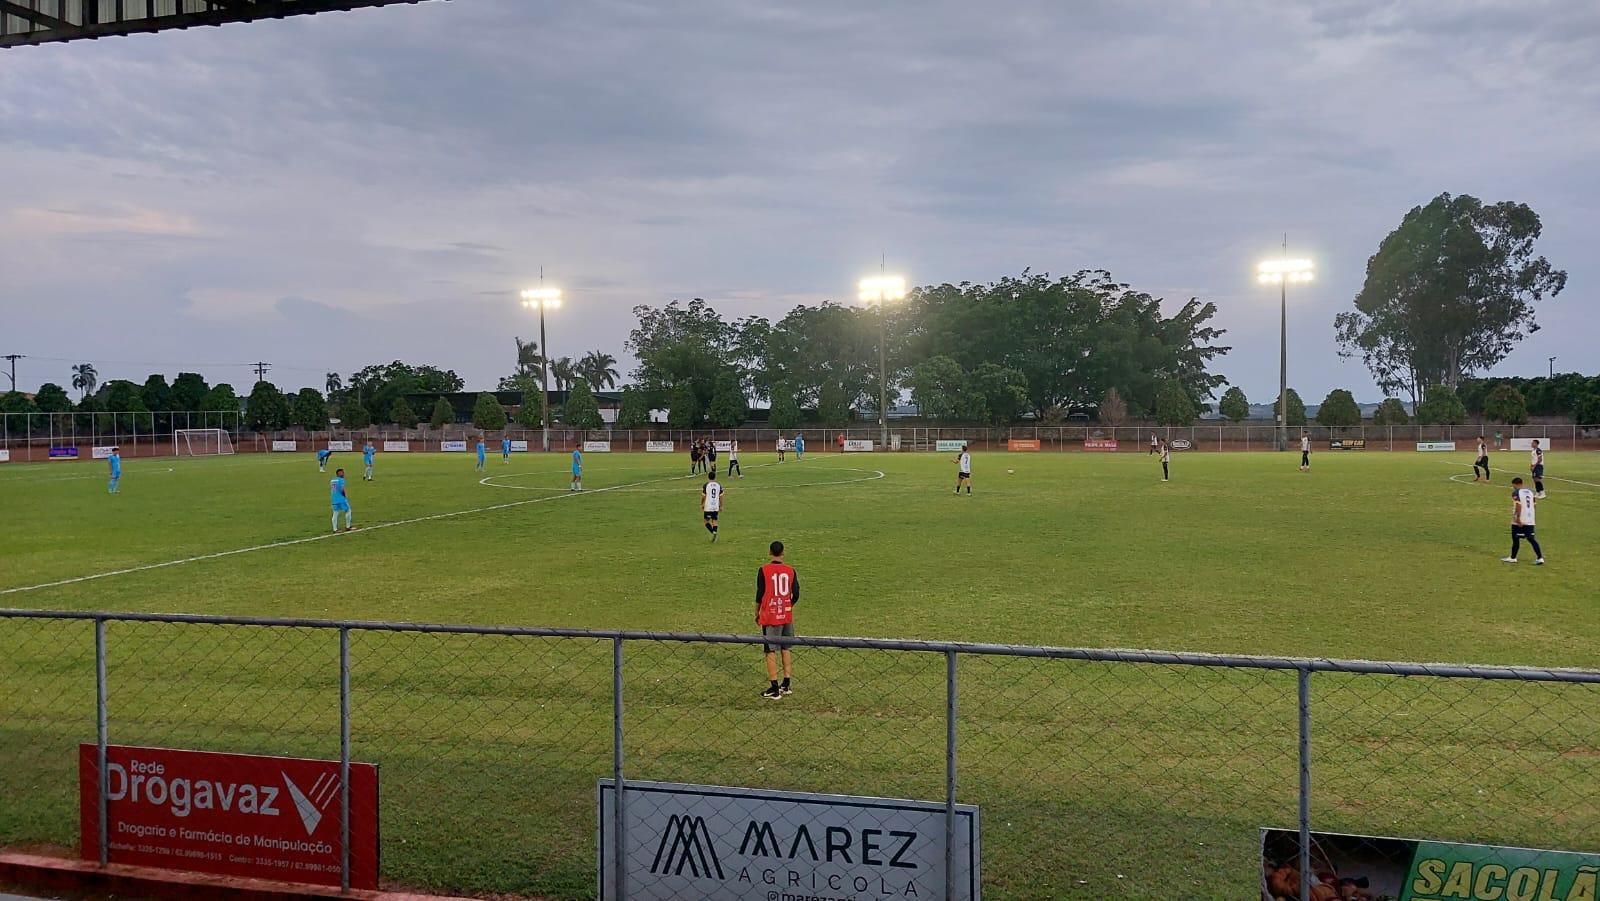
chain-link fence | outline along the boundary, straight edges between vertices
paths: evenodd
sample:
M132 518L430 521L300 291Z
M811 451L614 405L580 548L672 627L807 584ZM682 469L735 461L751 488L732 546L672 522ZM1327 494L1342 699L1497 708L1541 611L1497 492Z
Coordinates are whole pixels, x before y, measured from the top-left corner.
M118 744L376 763L381 769L381 862L386 881L422 889L574 898L761 897L972 897L969 875L989 898L1252 897L1263 878L1261 826L1288 830L1268 851L1308 882L1320 867L1312 830L1600 852L1600 671L1518 669L847 639L785 638L796 665L793 693L771 702L758 637L175 616L4 611L0 621L0 841L10 846L79 847L78 755ZM844 822L825 831L790 806L765 819L748 817L749 797L717 794L716 786L809 800L811 793L920 802L897 815L924 818L917 845ZM698 792L695 830L667 835L683 793ZM850 865L881 864L881 884L832 875ZM597 882L600 846L622 849ZM328 815L344 820L344 803L332 794Z

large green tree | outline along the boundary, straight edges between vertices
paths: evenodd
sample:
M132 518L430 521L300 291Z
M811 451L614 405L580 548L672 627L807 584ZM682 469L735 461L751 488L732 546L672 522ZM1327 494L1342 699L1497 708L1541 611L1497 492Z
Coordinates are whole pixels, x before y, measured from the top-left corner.
M920 363L912 370L910 380L913 400L922 416L935 421L955 421L976 419L974 401L981 399L970 390L968 375L958 362L948 355L938 355Z
M205 412L228 413L238 413L240 409L240 404L234 388L230 384L224 383L219 383L208 390L202 399L200 409Z
M983 363L972 372L970 382L971 392L981 398L983 418L996 427L1004 427L1015 421L1029 406L1026 378L1021 370L995 363Z
M1542 228L1539 217L1527 205L1511 202L1486 204L1472 196L1443 193L1425 205L1413 208L1368 261L1366 279L1352 310L1338 314L1335 321L1342 356L1360 356L1384 391L1406 390L1416 403L1425 385L1442 384L1454 390L1464 376L1489 368L1505 358L1517 341L1536 330L1535 305L1546 297L1554 297L1565 287L1567 275L1533 252Z
M594 394L586 381L578 380L570 389L563 411L563 421L572 426L586 430L600 429L605 425Z
M167 411L171 409L171 389L164 375L160 374L152 374L147 379L140 390L140 396L147 410L154 412Z
M1352 427L1360 425L1362 419L1360 409L1351 392L1345 389L1332 389L1319 407L1316 420L1320 425L1332 427Z
M202 404L209 387L206 381L200 374L191 372L180 372L171 386L170 409L177 411L194 411L202 409Z
M1375 411L1372 420L1373 425L1383 426L1388 425L1407 425L1411 420L1402 401L1398 398L1388 397L1383 400Z
M1489 420L1510 425L1518 425L1526 423L1529 417L1529 412L1522 394L1512 384L1502 384L1491 391L1485 399L1482 414Z
M615 427L622 429L636 429L649 425L649 401L644 391L634 386L627 386L622 391Z
M1232 386L1224 393L1219 403L1218 410L1221 415L1231 422L1237 423L1249 418L1250 413L1249 402L1244 392L1238 386Z
M675 429L691 429L700 425L701 411L693 386L687 382L674 388L671 392L668 413L668 426Z
M769 389L770 394L769 425L780 432L788 432L798 427L802 420L802 412L794 392L785 384L777 384Z
M392 422L402 429L415 429L419 423L419 416L406 399L402 397L396 400L391 409Z
M639 305L633 309L638 323L630 333L626 346L639 362L633 373L637 385L647 392L653 405L668 401L669 420L682 417L671 408L691 409L680 396L685 389L692 395L694 420L709 405L719 376L730 369L736 370L738 330L704 300L696 297L687 304L674 301L660 308Z
M817 415L820 423L829 428L845 428L851 423L850 392L846 387L834 382L828 382L821 387L818 397Z
M1453 388L1447 385L1437 384L1427 387L1423 402L1416 407L1416 419L1419 424L1430 425L1447 424L1452 425L1465 423L1468 413Z
M340 405L338 410L341 428L348 430L362 430L371 426L374 421L370 412L356 397L347 397Z
M435 403L430 416L430 425L436 429L455 422L455 411L447 399L443 397L438 397Z
M291 421L291 411L289 403L279 389L271 383L263 380L255 384L247 400L246 422L250 429L257 432L277 431L288 428Z
M393 422L392 407L395 401L408 394L439 394L463 391L464 382L454 371L442 369L429 365L413 365L397 360L386 364L365 366L344 382L344 393L358 398L371 412L377 421Z
M737 376L731 369L720 375L706 416L714 427L730 429L742 426L749 417L749 409L742 386Z
M1163 426L1184 427L1192 425L1197 415L1197 411L1194 403L1177 380L1169 378L1158 390L1155 405L1155 417L1158 424Z
M40 413L62 413L71 411L72 403L65 389L54 383L44 383L37 391L34 398L34 403Z
M475 402L472 417L473 424L479 429L491 431L497 431L505 428L508 422L507 416L504 408L494 394L486 392L479 394Z
M292 423L310 432L323 431L328 428L328 412L326 403L322 394L314 388L307 387L302 389L295 395L291 411Z

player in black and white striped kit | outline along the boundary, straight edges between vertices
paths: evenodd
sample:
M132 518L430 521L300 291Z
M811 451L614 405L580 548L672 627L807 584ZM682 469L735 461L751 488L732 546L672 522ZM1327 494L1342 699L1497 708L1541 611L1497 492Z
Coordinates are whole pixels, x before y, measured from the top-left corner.
M1474 482L1483 481L1490 482L1490 469L1487 444L1484 436L1480 435L1477 440L1475 461L1473 465L1474 473Z

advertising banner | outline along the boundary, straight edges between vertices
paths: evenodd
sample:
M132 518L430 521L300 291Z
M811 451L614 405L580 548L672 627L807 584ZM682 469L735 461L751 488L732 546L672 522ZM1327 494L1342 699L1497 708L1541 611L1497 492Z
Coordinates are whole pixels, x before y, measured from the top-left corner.
M0 463L9 462L11 458L11 453L9 449L0 449Z
M297 442L293 440L273 440L270 448L272 452L291 452L297 450Z
M631 896L738 901L749 899L945 898L945 809L942 803L683 784L627 781L623 859ZM981 898L978 807L957 804L953 855L954 865L952 901L976 901ZM602 779L599 790L599 898L604 901L617 898L613 782Z
M1366 446L1366 440L1363 438L1348 438L1344 439L1330 439L1329 446L1331 450L1364 450Z
M1388 898L1403 901L1569 901L1599 897L1600 854L1312 832L1313 886L1325 886L1328 898ZM1261 829L1263 868L1260 890L1263 901L1299 895L1299 834L1295 830Z
M1088 438L1084 442L1084 450L1091 452L1115 452L1118 448L1118 439Z
M110 862L248 877L339 886L341 879L341 794L340 762L124 746L107 746L107 828ZM374 764L350 764L350 855L352 888L378 888L378 772ZM80 844L84 860L99 859L99 787L96 744L84 743L79 748Z
M1192 449L1192 444L1190 440L1185 438L1178 438L1172 440L1169 445L1172 449L1181 451Z
M110 457L114 446L95 446L91 448L92 458L98 460L106 459Z
M1007 446L1008 451L1041 451L1041 442L1036 439L1008 439Z
M968 443L966 439L938 439L935 444L935 450L938 452L960 452Z
M611 450L611 441L583 441L582 450L587 453L609 453Z
M79 448L74 446L70 447L51 447L48 451L48 457L52 460L75 460L79 458Z
M409 441L399 440L385 440L382 444L382 450L385 452L410 452L410 445Z
M440 448L442 452L463 452L467 451L467 441L442 441Z
M647 441L645 444L645 452L670 453L675 452L675 444L671 441Z
M1419 452L1443 452L1454 451L1457 444L1453 441L1447 441L1445 442L1416 442L1416 450Z
M526 440L511 440L511 450L513 453L522 452L528 452L529 448L529 442Z
M847 439L843 442L842 449L846 452L873 452L875 444L874 440L860 439Z
M731 451L732 442L731 441L714 441L713 444L715 449L720 453L726 453Z
M352 440L331 440L327 442L327 447L330 451L339 452L351 452L355 449Z
M1536 440L1540 442L1540 447L1547 451L1551 448L1551 443L1548 437L1514 437L1509 440L1509 450L1516 451L1532 451L1532 442Z

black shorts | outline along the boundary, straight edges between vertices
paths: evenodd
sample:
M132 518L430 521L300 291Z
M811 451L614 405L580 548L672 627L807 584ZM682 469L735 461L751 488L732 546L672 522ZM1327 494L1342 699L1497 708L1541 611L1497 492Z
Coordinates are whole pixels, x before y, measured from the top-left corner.
M717 521L720 511L703 511L703 514L706 520L713 521Z
M1484 455L1479 457L1475 462L1475 466L1488 467L1489 463L1488 456Z
M1513 536L1527 538L1531 538L1535 537L1535 525L1523 525L1513 524L1511 528Z
M763 626L762 631L763 637L795 637L793 622L781 625ZM780 646L764 643L762 646L765 653L773 653L780 650Z
M1309 465L1309 451L1302 451L1302 465Z
M959 479L971 479L971 472L961 472L957 475Z
M1535 478L1542 478L1544 475L1544 470L1545 468L1542 464L1532 467L1532 476Z

